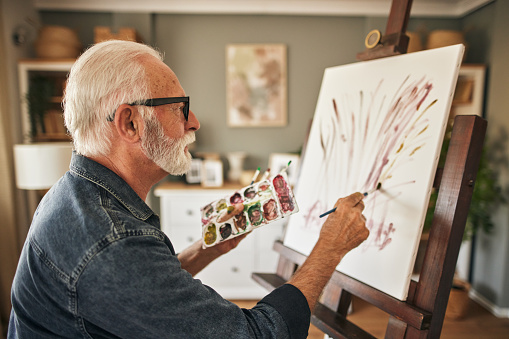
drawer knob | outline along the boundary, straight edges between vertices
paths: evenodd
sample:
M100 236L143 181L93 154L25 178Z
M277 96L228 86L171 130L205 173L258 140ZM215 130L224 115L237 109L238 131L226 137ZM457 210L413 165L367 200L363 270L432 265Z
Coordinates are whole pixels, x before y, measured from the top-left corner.
M187 241L190 242L194 242L194 238L190 236L188 238L187 236Z
M231 269L231 271L235 273L239 272L239 268L235 266L234 265Z
M190 216L194 215L194 214L193 210L187 210L186 213L189 217Z

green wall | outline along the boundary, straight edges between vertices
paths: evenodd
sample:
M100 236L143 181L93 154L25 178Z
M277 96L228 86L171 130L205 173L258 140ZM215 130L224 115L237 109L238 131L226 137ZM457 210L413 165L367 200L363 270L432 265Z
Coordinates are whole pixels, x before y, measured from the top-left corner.
M150 16L150 32L141 33L142 37L165 53L165 62L175 71L188 95L192 98L192 109L201 123L201 129L197 134L197 143L195 151L218 152L222 154L232 151L247 151L246 168L265 167L268 163L269 154L275 152L296 152L301 148L311 119L313 115L323 72L326 67L355 61L355 54L363 48L364 32L364 19L359 18L273 16L185 15L157 14ZM225 58L225 47L231 43L282 43L287 46L288 60L288 124L284 127L260 128L231 128L226 125ZM117 17L128 14L117 14L67 13L42 13L42 22L76 27L84 44L92 43L94 25L112 26ZM141 20L146 27L146 15Z
M506 40L509 33L509 1L497 1L490 5L465 18L465 25L471 29L471 41L479 43L477 49L472 52L479 62L487 63L488 67L485 113L488 121L487 141L502 143L506 158L509 158L509 152L507 147L509 124L509 97L508 93L509 85L509 45ZM495 227L489 235L481 231L476 238L473 283L474 290L489 302L495 305L494 311L501 316L509 317L509 210L507 202L502 204L498 210L493 216ZM509 185L509 163L498 163L499 182L506 192Z
M178 75L184 88L193 98L193 110L197 115L203 127L197 134L198 148L205 151L218 151L222 153L233 151L248 151L247 166L253 168L267 165L269 153L276 152L295 152L302 146L309 122L312 118L324 68L330 66L352 62L355 58L355 52L362 48L363 34L363 20L355 18L325 18L262 16L221 16L157 15L155 22L155 33L157 45L166 52L168 62ZM226 126L225 55L225 46L230 43L282 43L287 46L288 60L288 125L284 127L260 128L231 128ZM357 33L344 34L352 31Z
M46 24L57 24L75 28L85 46L93 43L93 27L101 25L113 27L130 26L138 30L144 41L155 46L165 53L165 62L175 71L188 95L192 96L192 110L197 116L202 126L197 135L196 151L220 152L225 162L225 172L228 164L224 158L225 153L232 151L244 151L248 153L245 168L252 169L268 165L269 154L275 152L297 152L302 146L311 120L313 116L324 69L328 67L355 62L356 54L364 49L364 37L372 28L385 29L386 19L381 17L339 17L252 15L186 15L125 13L41 12L41 21ZM258 128L229 128L226 123L225 60L225 47L231 43L282 43L288 47L288 124L284 127ZM412 19L409 24L409 30L429 31L436 28L449 29L460 29L460 19Z

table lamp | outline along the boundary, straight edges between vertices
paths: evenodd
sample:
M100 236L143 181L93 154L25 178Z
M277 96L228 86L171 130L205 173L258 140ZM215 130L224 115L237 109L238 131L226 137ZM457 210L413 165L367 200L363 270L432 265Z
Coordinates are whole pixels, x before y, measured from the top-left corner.
M32 190L43 190L48 189L59 180L59 179L69 168L72 152L72 144L69 142L50 142L46 143L20 144L14 145L14 153L16 180L16 185L19 189Z

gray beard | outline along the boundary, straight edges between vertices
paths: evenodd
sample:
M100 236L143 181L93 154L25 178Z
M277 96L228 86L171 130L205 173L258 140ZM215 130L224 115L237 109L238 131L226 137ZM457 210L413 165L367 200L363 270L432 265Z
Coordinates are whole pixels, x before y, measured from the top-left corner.
M168 173L174 175L183 175L189 171L192 157L190 153L184 150L186 146L195 140L194 132L188 132L181 138L173 139L165 135L162 124L154 117L150 117L145 120L145 126L146 136L142 141L142 149L145 155L162 169Z

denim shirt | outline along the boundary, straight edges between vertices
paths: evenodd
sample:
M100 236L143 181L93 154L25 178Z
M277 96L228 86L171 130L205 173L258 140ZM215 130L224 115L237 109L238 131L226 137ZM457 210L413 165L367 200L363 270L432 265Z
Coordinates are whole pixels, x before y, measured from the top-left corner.
M7 338L249 338L253 337L306 338L311 314L305 298L298 288L287 284L273 291L251 309L243 309L224 299L211 288L201 283L182 268L170 241L160 229L160 220L124 180L107 168L83 156L73 154L69 171L47 193L36 210L20 259L13 283L11 296L13 304Z

